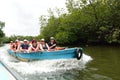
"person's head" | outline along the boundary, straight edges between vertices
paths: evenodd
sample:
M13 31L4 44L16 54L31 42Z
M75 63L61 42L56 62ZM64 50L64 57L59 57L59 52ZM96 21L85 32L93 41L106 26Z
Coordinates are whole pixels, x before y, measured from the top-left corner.
M15 41L15 44L18 44L18 41Z
M13 44L13 41L10 41L10 44Z
M19 42L19 40L15 40L15 42Z
M40 44L42 42L39 40L38 39L37 44Z
M45 39L42 38L40 41L42 42L40 43L45 43Z
M28 42L28 40L24 39L24 44L27 44Z
M50 42L55 42L55 41L54 37L50 37Z
M16 41L15 39L15 44L20 44L21 42L17 39Z
M32 41L32 45L37 45L37 42L34 38Z
M20 41L20 37L16 37L18 38L16 39Z

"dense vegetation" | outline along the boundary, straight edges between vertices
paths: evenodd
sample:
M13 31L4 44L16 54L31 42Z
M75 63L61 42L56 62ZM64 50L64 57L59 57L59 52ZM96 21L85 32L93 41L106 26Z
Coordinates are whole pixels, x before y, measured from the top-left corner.
M38 37L29 36L15 36L5 37L5 35L3 31L2 30L5 25L5 23L0 21L0 44L1 42L1 41L6 42L15 41L17 38L18 37L22 40L25 39L31 40L34 38L38 40L42 39L40 38L44 38L48 41L51 36L55 37L58 44L62 44L63 45L67 44L74 45L84 43L84 44L93 43L106 43L110 44L115 43L120 44L120 0L66 0L66 5L67 11L65 11L62 9L56 9L56 11L51 11L53 10L49 9L49 16L43 15L40 18L40 35L36 36Z
M5 35L3 31L2 30L5 25L5 23L0 21L0 44L1 46L2 39Z
M9 43L11 41L15 41L18 37L22 42L25 38L26 39L30 41L33 39L41 40L36 37L30 36L20 36L12 35L14 36L6 37L6 36L2 38L3 43Z
M5 35L3 31L2 30L5 25L5 23L0 21L0 38L4 37Z
M108 44L115 43L120 43L120 0L66 0L66 7L68 11L69 12L61 14L60 10L55 11L59 14L57 16L53 13L55 12L49 11L50 15L49 17L43 16L40 17L40 26L41 24L40 31L40 37L44 37L47 41L48 40L50 36L54 36L59 44L71 44L88 43L110 43Z

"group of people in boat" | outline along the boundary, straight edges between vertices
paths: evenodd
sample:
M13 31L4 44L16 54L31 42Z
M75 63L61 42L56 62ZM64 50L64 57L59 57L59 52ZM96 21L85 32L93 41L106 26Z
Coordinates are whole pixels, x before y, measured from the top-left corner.
M10 50L16 51L19 52L31 52L44 51L52 51L62 49L64 48L57 48L56 46L56 42L54 38L55 37L50 37L50 40L48 44L47 42L46 44L45 39L42 38L40 41L38 41L34 39L31 41L29 41L25 39L22 41L21 42L18 38L15 42L11 41L9 45L10 45Z

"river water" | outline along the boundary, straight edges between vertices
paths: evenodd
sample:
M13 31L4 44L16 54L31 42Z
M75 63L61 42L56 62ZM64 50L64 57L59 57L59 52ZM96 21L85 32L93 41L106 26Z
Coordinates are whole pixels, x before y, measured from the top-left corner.
M7 48L8 50L8 45L4 45L6 46L0 48L0 60L1 60L6 64L14 71L18 73L24 80L120 80L120 75L119 77L120 69L119 71L120 63L120 47L116 47L100 46L92 46L84 47L84 54L81 60L72 59L68 59L52 60L42 60L30 62L22 62L9 55L6 50Z

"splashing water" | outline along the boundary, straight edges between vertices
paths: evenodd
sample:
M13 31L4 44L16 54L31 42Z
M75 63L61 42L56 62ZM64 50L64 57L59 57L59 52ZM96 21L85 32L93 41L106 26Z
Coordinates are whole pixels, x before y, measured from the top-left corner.
M78 69L80 70L85 68L87 66L85 66L88 62L92 60L92 58L90 56L83 54L83 56L81 60L73 59L65 59L49 60L42 60L30 62L23 62L19 61L13 57L8 54L6 50L8 49L8 45L4 45L6 46L0 48L0 60L1 60L5 63L11 68L17 71L18 72L22 73L23 75L26 74L32 74L41 73L39 74L43 73L47 73L52 72L61 71L65 70L64 71L72 69Z

